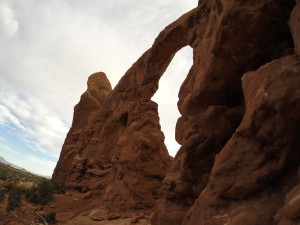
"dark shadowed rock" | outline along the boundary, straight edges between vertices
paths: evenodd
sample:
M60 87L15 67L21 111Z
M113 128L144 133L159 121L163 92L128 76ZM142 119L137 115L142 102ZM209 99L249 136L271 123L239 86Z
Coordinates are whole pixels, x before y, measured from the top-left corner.
M200 195L186 216L183 224L189 225L196 224L196 221L201 221L205 224L230 224L234 225L243 224L262 224L277 224L278 220L282 221L287 219L294 220L297 209L296 189L289 193L299 181L297 172L299 165L300 154L299 150L300 142L299 136L300 122L299 114L300 108L300 60L294 56L287 56L281 59L275 60L263 66L256 71L247 73L243 76L242 81L246 105L245 114L239 126L217 156L211 173L210 180L206 188ZM289 198L285 207L283 203L285 198ZM294 206L289 200L294 197ZM276 219L272 217L278 212Z
M295 1L297 2L296 5L293 10L291 16L289 23L291 30L291 32L293 36L295 47L295 51L299 56L300 54L300 2L299 0Z

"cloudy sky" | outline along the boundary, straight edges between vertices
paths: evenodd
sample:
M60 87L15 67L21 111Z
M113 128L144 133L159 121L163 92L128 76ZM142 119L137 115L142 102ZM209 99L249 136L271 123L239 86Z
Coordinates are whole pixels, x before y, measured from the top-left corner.
M31 171L46 175L51 175L58 159L61 147L71 124L74 106L79 100L81 94L85 91L87 78L92 73L102 71L106 73L113 87L130 66L151 46L155 38L162 29L181 15L197 6L197 0L48 0L0 0L0 156L11 162ZM171 155L175 154L179 147L174 138L175 121L179 116L176 105L179 87L186 75L192 63L192 50L189 46L178 52L160 82L160 88L153 98L159 105L159 112L161 119L161 125L166 137L166 144Z

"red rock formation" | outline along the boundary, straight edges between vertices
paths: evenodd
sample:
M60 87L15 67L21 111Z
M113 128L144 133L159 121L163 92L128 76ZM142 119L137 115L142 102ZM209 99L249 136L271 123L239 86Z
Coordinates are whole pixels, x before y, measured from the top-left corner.
M229 0L200 0L198 7L190 11L168 26L160 33L153 45L126 73L112 91L108 81L103 73L94 75L88 80L89 88L83 95L80 102L75 108L73 124L63 147L60 159L53 175L54 179L62 179L82 190L92 190L99 203L109 211L126 213L138 210L149 212L155 211L151 220L153 225L219 225L224 224L267 225L278 224L283 225L298 224L300 208L298 176L300 137L300 109L299 10L300 2L277 0L251 0L247 1ZM176 127L176 139L182 145L172 164L163 141L164 137L160 129L156 103L150 100L157 89L159 80L177 51L188 44L194 51L194 63L180 89L178 107L182 116L178 120Z
M87 91L82 95L79 104L75 106L73 123L63 146L60 158L53 175L54 179L66 181L70 185L81 191L92 191L93 197L100 200L96 203L107 209L108 213L112 213L142 210L146 211L151 208L161 182L171 161L163 142L164 136L160 130L159 119L157 113L157 104L149 100L133 96L132 93L111 91L111 87L104 73L96 73L89 77Z
M288 56L275 60L263 66L256 71L247 73L243 76L242 81L246 105L246 110L242 122L217 156L211 174L209 183L187 215L183 224L195 224L198 220L205 224L230 224L234 225L243 224L276 224L280 221L286 220L285 215L281 211L286 194L298 184L297 173L300 157L299 146L299 114L295 113L300 111L300 60L294 56ZM287 215L291 219L296 219L299 214L289 211L291 215ZM293 190L294 195L289 197L291 199L296 197L297 190ZM300 207L299 201L297 207Z
M221 151L232 136L242 120L244 114L245 100L247 109L248 103L243 94L241 84L241 79L246 72L253 70L273 59L281 57L288 53L292 45L290 41L290 33L287 24L292 6L292 0L290 5L277 1L249 1L245 2L233 1L202 1L198 7L202 10L198 14L198 20L195 26L195 38L192 44L194 51L194 64L181 88L179 95L179 107L182 117L177 121L177 141L183 145L175 158L170 172L165 179L161 188L162 200L158 207L158 211L153 218L153 224L181 224L187 210L194 204L194 200L209 186L209 180L212 180L211 171L213 166L215 167L214 156ZM214 180L222 179L228 182L226 173ZM233 153L228 163L235 165ZM191 224L197 224L201 219L192 220ZM210 224L208 220L203 220L201 224ZM219 182L220 188L226 183ZM216 217L220 213L215 209ZM232 179L242 179L242 177L236 177ZM202 203L208 203L207 198ZM297 111L293 111L294 116Z
M295 51L299 56L300 54L300 4L299 0L297 0L297 3L292 12L291 17L289 22L295 45Z

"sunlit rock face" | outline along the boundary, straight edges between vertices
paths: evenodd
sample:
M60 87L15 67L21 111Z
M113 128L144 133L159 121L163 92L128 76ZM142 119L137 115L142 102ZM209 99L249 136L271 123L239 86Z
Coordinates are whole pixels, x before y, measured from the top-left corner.
M200 0L198 6L165 28L154 41L153 45L125 74L113 90L104 73L93 74L89 79L88 87L74 111L74 120L63 147L53 178L64 180L81 191L98 190L97 198L108 210L121 212L141 210L152 214L151 221L152 225L236 225L240 224L251 225L290 225L300 223L299 179L300 141L300 113L299 1L269 0L252 0L248 1L228 0ZM180 89L178 107L181 114L176 126L176 139L182 146L173 161L169 156L164 143L164 136L160 129L156 103L150 100L157 89L159 80L177 51L188 45L193 48L193 65Z

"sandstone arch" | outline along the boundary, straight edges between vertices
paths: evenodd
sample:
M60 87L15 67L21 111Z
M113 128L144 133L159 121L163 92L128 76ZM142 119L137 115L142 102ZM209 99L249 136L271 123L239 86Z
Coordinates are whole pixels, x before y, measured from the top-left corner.
M299 110L299 94L294 84L299 82L299 60L293 51L294 46L287 23L295 1L267 0L259 1L211 0L199 2L198 7L188 12L161 32L153 44L125 74L112 91L105 74L93 75L102 81L96 84L100 86L94 94L88 89L75 109L74 121L84 120L77 129L74 122L63 147L60 159L53 175L54 179L63 179L82 190L98 190L98 202L111 211L126 213L139 210L149 213L153 210L157 212L152 218L153 225L185 225L204 224L247 224L272 224L274 214L278 211L277 220L291 216L279 211L285 196L298 182L289 182L280 176L278 182L286 186L276 198L271 198L271 183L276 175L285 173L294 178L300 161L295 149L300 145L296 134L299 130L299 117L294 116ZM157 88L158 81L177 51L188 44L193 48L194 62L179 92L179 109L182 116L178 121L176 127L176 138L182 146L172 163L163 142L163 138L158 121L157 106L151 99ZM254 151L233 147L242 145L239 139L257 135L250 125L262 133L256 141L265 146L270 146L274 139L283 134L280 146L287 145L289 150L285 151L277 150L271 154L263 148L258 148ZM269 110L273 113L269 121L272 126L286 113L285 124L294 121L288 136L282 132L285 126L281 126L270 140L263 132L271 128L259 125L263 121L251 122L253 118L267 118L254 113L264 113ZM273 89L267 89L265 101L271 104L264 105L263 100L256 102L253 96L262 92L259 88L275 87L285 75L294 82L281 82L286 87L291 87L292 100L281 95L275 95ZM249 168L260 169L264 175L256 174L254 178L244 183L240 176L251 173ZM285 99L287 103L280 101L280 108L289 107L290 111L271 110L277 99ZM96 106L81 116L80 112L86 103L96 101ZM263 208L260 199L271 201L275 207ZM291 26L294 36L297 37L297 18ZM256 156L255 151L263 159L259 162L245 156ZM267 213L268 217L260 223L261 215L259 211ZM245 215L240 207L242 203L249 207ZM253 215L250 209L252 205L260 209ZM276 154L284 159L276 164ZM286 171L286 165L293 161L293 166ZM236 161L228 163L230 153ZM273 71L275 75L267 77L267 71ZM220 180L224 180L226 188L221 185ZM245 160L246 164L239 164L240 160ZM291 71L283 65L290 65ZM264 84L261 78L267 79ZM296 189L290 193L298 193ZM252 195L251 202L247 198ZM266 96L273 96L270 100ZM255 219L251 223L249 218Z
M104 73L98 73L91 76L88 82L88 90L83 94L79 103L75 108L73 124L64 144L59 161L53 175L53 179L61 179L81 190L88 190L103 189L99 203L110 202L107 206L109 210L126 210L130 207L146 210L153 208L153 201L158 195L158 189L172 161L163 142L164 137L160 129L159 120L157 112L157 104L150 100L157 89L159 79L178 50L188 44L189 31L194 10L183 16L176 22L168 26L158 37L153 45L125 74L114 89L113 91ZM88 102L94 102L92 108Z
M180 87L185 79L187 74L191 67L193 62L193 50L190 46L186 46L178 51L165 72L159 81L159 87L157 91L151 99L158 104L158 111L160 119L160 123L161 129L164 134L165 138L165 144L167 148L170 155L174 157L179 150L180 146L176 140L175 135L175 131L176 123L181 114L179 113L177 104L178 102L178 94Z

